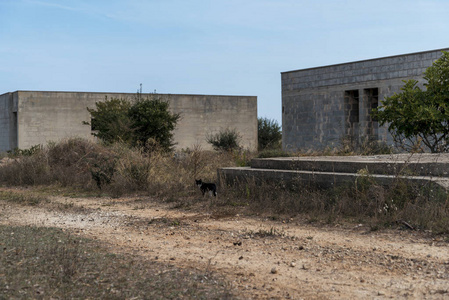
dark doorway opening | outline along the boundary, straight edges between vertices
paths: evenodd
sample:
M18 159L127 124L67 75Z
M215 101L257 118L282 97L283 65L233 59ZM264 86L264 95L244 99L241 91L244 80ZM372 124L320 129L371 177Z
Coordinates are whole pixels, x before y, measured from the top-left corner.
M349 137L354 138L358 135L359 113L359 90L349 90L345 92L344 98L345 112L345 129L346 133Z

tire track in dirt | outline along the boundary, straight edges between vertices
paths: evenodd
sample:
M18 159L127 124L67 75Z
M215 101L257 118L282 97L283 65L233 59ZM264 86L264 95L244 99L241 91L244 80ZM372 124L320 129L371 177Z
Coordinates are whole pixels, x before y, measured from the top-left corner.
M7 202L1 203L1 224L13 224L60 227L82 235L106 242L117 252L132 252L148 259L155 259L182 267L192 267L206 272L210 271L222 273L245 298L263 299L267 298L308 299L381 299L387 298L420 299L449 299L449 253L447 244L426 238L414 233L397 231L384 233L364 232L361 227L346 229L325 227L319 228L297 223L292 219L285 223L234 215L220 217L206 211L188 212L172 209L166 205L146 201L145 206L130 199L71 199L53 196L51 203L57 203L69 208L60 210L45 206L31 207L18 206Z

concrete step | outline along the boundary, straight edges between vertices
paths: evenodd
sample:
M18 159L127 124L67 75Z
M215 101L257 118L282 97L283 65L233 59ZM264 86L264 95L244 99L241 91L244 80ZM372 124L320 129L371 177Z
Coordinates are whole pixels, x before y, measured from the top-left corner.
M370 174L389 175L397 176L400 175L421 176L440 177L449 177L449 154L444 154L405 154L387 155L365 156L318 156L253 159L251 162L251 169L278 170L288 170L335 173L350 173L355 174L365 168Z
M399 180L406 180L411 183L417 184L424 187L428 187L429 190L436 189L448 190L449 186L449 178L429 176L405 176L387 175L359 173L331 172L304 171L302 170L287 170L267 169L244 167L236 167L234 168L222 168L218 170L218 176L221 182L230 185L255 181L256 183L264 181L267 182L283 182L288 185L306 185L310 184L322 188L329 188L343 184L356 184L359 179L371 180L379 185L388 186Z

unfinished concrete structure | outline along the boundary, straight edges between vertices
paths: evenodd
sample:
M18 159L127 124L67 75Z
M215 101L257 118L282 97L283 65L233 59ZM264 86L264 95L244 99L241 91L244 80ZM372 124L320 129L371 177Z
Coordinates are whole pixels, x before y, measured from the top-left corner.
M367 60L320 67L286 72L281 73L282 87L282 112L283 146L284 150L295 151L301 149L322 149L328 146L335 146L339 144L342 138L349 138L355 141L360 142L367 138L392 143L392 139L385 126L379 127L378 123L371 117L371 110L379 105L384 98L399 92L404 84L403 80L416 79L423 85L423 73L434 61L440 57L443 51L449 51L449 48L444 49L401 55Z
M301 189L305 186L309 186L321 188L331 188L341 185L353 185L361 178L368 179L373 183L385 186L404 181L422 188L430 194L449 191L449 154L436 154L424 153L422 154L399 154L368 156L321 156L299 157L268 158L264 159L257 158L251 160L251 167L235 167L218 169L218 177L221 185L228 185L269 182L282 183L283 185Z
M113 98L132 99L136 94L118 93L65 92L17 91L0 95L0 151L11 150L15 148L26 149L35 145L44 145L50 141L57 141L71 137L94 138L91 134L91 127L82 123L90 121L90 114L86 108L95 108L95 103ZM155 96L168 101L172 112L182 114L174 133L174 139L177 149L190 148L196 144L200 145L204 150L212 147L206 142L206 136L227 128L234 129L241 134L241 145L245 148L252 150L257 149L257 97L251 96L183 95L179 94L142 94L143 97L150 96Z

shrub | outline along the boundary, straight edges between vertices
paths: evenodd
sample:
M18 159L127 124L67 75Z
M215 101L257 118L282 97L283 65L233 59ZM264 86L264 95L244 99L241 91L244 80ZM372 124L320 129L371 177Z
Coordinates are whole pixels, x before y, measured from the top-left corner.
M112 176L107 170L113 170L116 156L107 148L86 140L74 138L51 144L37 152L28 156L26 155L17 156L14 160L0 167L0 181L12 185L27 185L58 184L66 186L89 188L101 177L100 184L108 181L107 176Z
M212 145L215 150L222 151L228 151L241 149L240 142L241 137L239 133L238 133L236 129L232 129L226 128L228 129L222 130L215 134L209 135L206 138L207 142Z
M132 122L128 114L131 104L128 100L113 98L108 100L106 96L105 101L95 103L96 109L87 108L87 109L91 115L91 127L93 131L93 135L99 138L103 141L107 143L121 142L130 143L132 135L132 129L131 131Z
M9 157L27 156L31 156L41 151L42 150L42 146L39 144L33 146L28 149L22 149L16 148L7 152Z
M74 138L51 144L47 147L47 157L48 163L52 176L52 182L58 183L64 186L76 186L89 188L93 184L92 179L100 189L104 185L110 182L112 177L115 163L117 158L115 154L106 147L100 145L90 141L79 138Z
M281 128L276 120L272 120L267 118L258 118L258 147L259 151L266 149L280 149L282 146L282 135Z
M144 147L148 145L157 145L165 151L171 151L173 146L173 131L181 115L169 112L169 103L158 98L142 98L140 94L132 102L124 99L107 99L103 102L96 102L96 109L87 108L91 115L91 125L95 135L107 143L122 142L132 146ZM151 146L149 152L154 148ZM147 143L150 139L151 143Z
M131 107L129 111L129 115L132 121L133 136L135 145L145 146L148 140L153 140L165 151L171 151L174 145L173 138L173 132L180 117L180 114L174 114L169 111L169 103L158 98L148 98L144 99L138 99Z
M50 183L51 172L47 162L45 153L40 152L30 156L19 156L0 167L0 182L4 182L10 185L19 186L25 185L46 184Z

